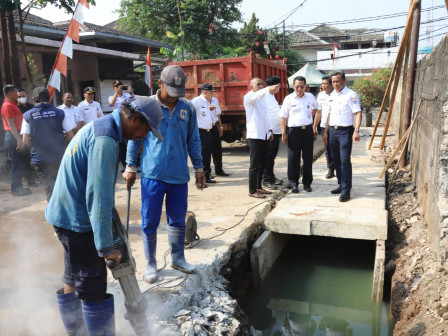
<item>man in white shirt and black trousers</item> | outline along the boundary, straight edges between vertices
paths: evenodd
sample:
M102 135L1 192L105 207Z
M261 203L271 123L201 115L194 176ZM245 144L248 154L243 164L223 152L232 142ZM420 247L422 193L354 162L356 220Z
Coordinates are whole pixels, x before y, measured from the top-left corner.
M268 94L264 97L265 101L269 124L273 134L273 140L268 143L268 149L263 177L263 181L262 185L267 188L273 190L277 189L277 186L283 183L275 177L274 170L275 159L278 153L279 145L282 133L280 111L280 107L274 94ZM266 78L266 85L269 86L281 83L281 78L277 76L270 76Z
M203 83L200 88L201 92L200 96L194 98L191 101L195 108L199 131L199 134L201 142L201 152L204 168L204 174L206 178L206 183L216 183L216 181L211 178L211 166L212 144L212 137L211 132L214 120L214 112L215 106L212 105L213 91L215 91L211 83Z
M315 116L314 123L314 133L317 134L319 122L322 135L324 135L327 121L330 108L330 96L333 90L333 88L331 80L331 76L327 75L322 77L322 83L321 88L324 90L318 93L317 100L319 108ZM335 177L334 170L334 164L329 143L325 144L325 153L327 164L328 171L325 177L328 179Z
M324 143L328 143L328 137L335 167L339 186L335 189L331 190L331 194L341 194L339 201L344 203L350 199L350 192L352 188L352 175L351 152L353 142L360 141L359 130L362 119L360 101L357 93L345 86L346 81L344 72L336 72L331 75L332 82L334 89L330 96L330 110L324 135Z
M259 78L256 77L250 80L250 86L251 90L244 96L244 105L246 113L246 126L247 132L246 137L250 152L249 185L249 196L257 198L265 198L267 194L272 194L269 191L262 189L262 180L268 147L268 141L273 139L273 134L269 124L264 97L269 93L274 94L279 92L280 84L272 85L268 87L264 88L264 82Z
M315 135L313 131L313 118L318 108L318 104L313 94L305 92L306 88L306 79L302 76L297 76L293 81L294 92L289 95L284 99L280 114L282 118L282 141L288 148L288 183L287 187L294 193L299 193L298 182L300 175L300 170L301 158L303 158L302 181L304 190L308 192L312 191L311 184L313 180L312 170L313 156L313 148Z

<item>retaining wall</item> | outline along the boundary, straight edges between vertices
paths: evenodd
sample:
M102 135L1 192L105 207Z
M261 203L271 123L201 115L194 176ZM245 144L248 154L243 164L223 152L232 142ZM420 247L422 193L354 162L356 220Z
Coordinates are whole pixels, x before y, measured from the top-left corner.
M432 53L423 58L417 65L413 107L413 119L420 101L422 102L418 118L418 122L412 134L410 146L412 172L417 186L418 198L424 210L424 222L428 224L428 238L437 257L445 258L444 248L441 244L441 239L448 226L448 54L448 36L445 36Z

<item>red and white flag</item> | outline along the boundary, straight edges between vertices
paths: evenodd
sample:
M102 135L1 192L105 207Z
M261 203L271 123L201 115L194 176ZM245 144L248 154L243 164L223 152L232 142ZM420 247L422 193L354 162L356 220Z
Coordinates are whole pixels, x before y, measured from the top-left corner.
M334 43L333 58L333 66L335 66L337 57L338 57L338 46L336 42Z
M50 93L50 102L56 90L60 91L61 78L61 74L67 77L67 57L73 59L73 40L79 43L79 25L84 23L84 18L82 13L83 7L89 8L89 5L86 0L79 0L75 8L74 14L71 20L65 36L62 43L55 60L48 84L48 89Z
M150 46L148 46L147 56L146 60L145 71L145 82L148 86L150 90L150 95L154 94L153 93L152 78L151 59L150 50Z

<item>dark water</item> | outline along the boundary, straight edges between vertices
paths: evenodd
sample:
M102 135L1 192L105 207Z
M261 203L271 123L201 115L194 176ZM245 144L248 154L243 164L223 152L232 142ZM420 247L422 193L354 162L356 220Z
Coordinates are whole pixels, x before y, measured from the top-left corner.
M375 245L374 241L366 241L317 237L293 236L261 287L251 289L244 301L239 304L249 317L253 327L264 335L349 336L385 336L393 334L393 326L388 301L378 305L371 302L371 298Z

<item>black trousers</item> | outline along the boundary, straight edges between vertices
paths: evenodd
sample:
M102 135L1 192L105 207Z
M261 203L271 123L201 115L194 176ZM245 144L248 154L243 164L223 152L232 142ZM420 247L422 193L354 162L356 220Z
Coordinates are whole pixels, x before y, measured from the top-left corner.
M278 153L279 145L281 137L281 134L274 134L274 137L272 141L269 141L268 147L268 151L266 157L265 170L264 168L263 180L265 181L269 181L274 182L275 177L274 170L275 159Z
M44 186L47 200L48 203L51 198L59 168L60 162L55 163L35 164L36 173L39 179Z
M221 138L219 134L219 130L216 124L212 127L211 131L212 155L213 163L215 167L215 172L220 172L223 170L222 161L222 149Z
M203 161L204 169L204 173L207 179L210 179L211 169L211 153L212 139L210 130L200 129L199 128L199 132L201 143L201 153Z
M261 189L262 188L261 184L266 160L266 156L269 143L269 140L255 139L247 139L247 143L249 147L250 153L249 181L249 193L251 194L255 193L257 189Z
M325 153L327 165L328 170L329 169L335 169L333 159L331 152L330 143L330 136L328 133L328 138L327 143L325 146ZM322 138L325 131L325 128L321 126L321 130Z
M302 180L302 184L305 186L310 186L313 180L312 170L313 156L313 149L314 139L312 127L313 126L309 125L304 129L297 127L288 127L288 179L290 182L297 183L300 177L300 171L301 159L303 159Z

